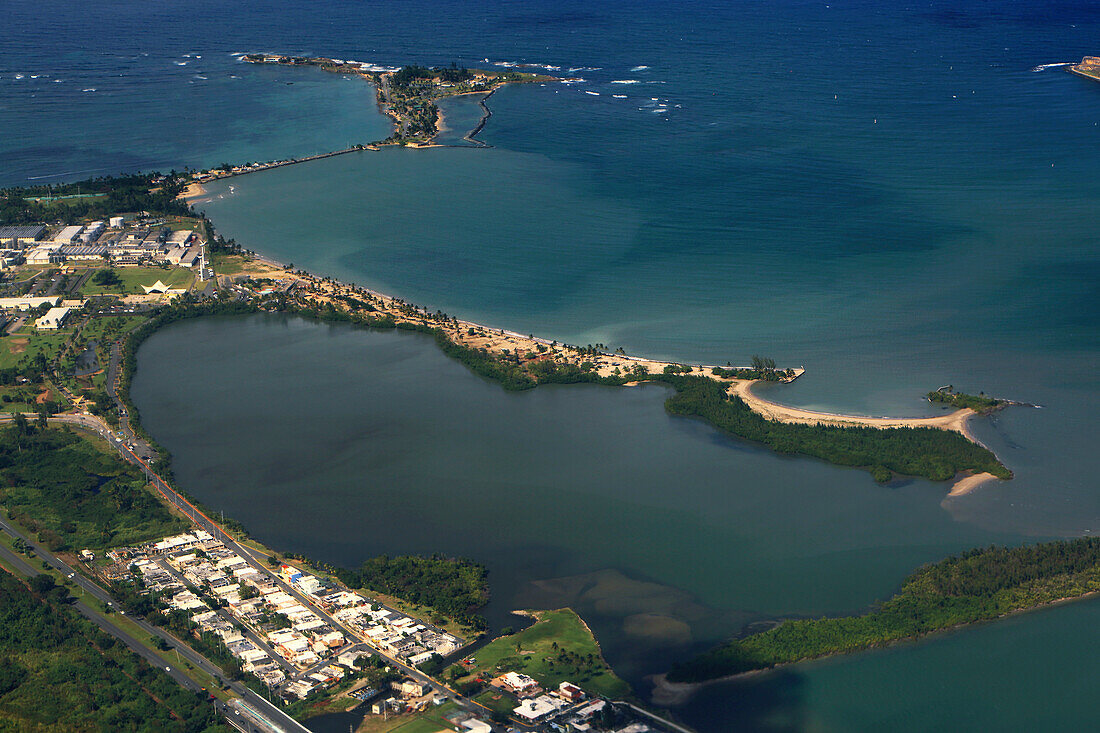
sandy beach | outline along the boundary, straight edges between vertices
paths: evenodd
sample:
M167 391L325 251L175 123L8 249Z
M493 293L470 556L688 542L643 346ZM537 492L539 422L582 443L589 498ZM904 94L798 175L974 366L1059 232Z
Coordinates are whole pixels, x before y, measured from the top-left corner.
M993 480L997 480L997 477L987 473L980 473L963 477L956 482L949 493L944 499L944 503L955 498L969 494L984 484Z
M752 388L757 381L714 377L711 365L686 365L616 353L589 353L542 338L457 319L443 320L398 298L327 278L293 273L280 264L259 255L251 255L261 268L251 268L254 275L285 281L295 281L297 292L317 304L327 303L341 309L346 298L368 298L381 314L388 314L397 320L439 328L454 342L470 348L482 349L507 359L523 362L544 359L580 367L587 364L601 377L626 376L641 369L648 374L661 374L667 366L678 366L690 375L707 377L727 385L727 392L740 398L755 412L771 421L817 425L860 426L880 428L931 428L955 431L977 444L982 445L970 431L968 422L976 413L970 409L962 409L939 416L907 418L879 417L821 412L778 404L756 395ZM987 473L965 476L954 484L947 498L965 495L995 476ZM799 367L787 381L797 378L805 372ZM646 382L631 382L628 386Z
M189 184L180 197L185 200L189 201L189 200L205 196L207 192L201 183L194 182Z
M752 390L755 381L734 380L728 392L738 396L757 413L771 420L786 423L797 423L815 425L865 426L883 428L908 427L929 427L957 431L974 442L978 442L968 429L968 419L977 413L968 408L940 416L915 418L874 417L821 412L786 406L766 400L756 395Z

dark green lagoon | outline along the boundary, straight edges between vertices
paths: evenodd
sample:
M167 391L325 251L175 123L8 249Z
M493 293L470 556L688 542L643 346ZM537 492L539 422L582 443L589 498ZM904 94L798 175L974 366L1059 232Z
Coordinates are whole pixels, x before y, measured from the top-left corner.
M201 319L174 324L150 338L141 349L133 393L148 429L174 453L176 476L203 503L243 521L257 538L275 547L350 566L373 554L440 551L472 557L490 567L494 597L488 614L499 627L513 608L573 605L590 621L613 665L643 690L645 676L758 618L856 611L892 592L909 569L971 546L1024 539L958 522L940 505L947 486L919 480L879 487L865 473L775 454L719 435L704 424L664 414L664 388L549 387L509 394L448 359L425 337L266 315ZM865 685L886 683L875 670L883 656L871 654L782 674L773 693L782 692L792 674L828 687L838 670L854 664ZM936 643L949 650L987 638L963 632ZM887 652L925 658L920 645ZM843 710L843 697L829 692L826 707ZM701 710L717 704L712 687L701 699Z

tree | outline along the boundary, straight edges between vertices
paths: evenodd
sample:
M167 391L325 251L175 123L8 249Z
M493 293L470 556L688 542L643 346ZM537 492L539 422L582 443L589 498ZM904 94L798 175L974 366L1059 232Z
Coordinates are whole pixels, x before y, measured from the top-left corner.
M93 277L93 283L105 287L113 287L121 284L121 280L113 269L100 269Z
M52 590L56 585L53 577L47 574L40 574L31 578L29 582L31 589L40 594L43 595Z
M759 356L755 354L752 358L752 368L759 371L773 371L776 367L776 363L774 359Z

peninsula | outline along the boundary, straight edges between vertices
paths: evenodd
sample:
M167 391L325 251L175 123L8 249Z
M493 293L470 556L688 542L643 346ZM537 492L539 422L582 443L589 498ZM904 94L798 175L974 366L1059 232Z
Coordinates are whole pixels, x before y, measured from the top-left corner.
M733 640L673 668L659 684L665 697L688 691L678 686L879 646L1062 601L1100 592L1100 539L1092 537L1012 548L993 547L973 550L920 568L906 579L899 592L864 615L835 618L788 620L768 630Z
M146 217L137 229L106 230L89 225L88 235L108 242L93 253L60 242L61 224L48 247L36 240L13 254L13 261L26 260L16 271L37 279L68 252L83 259L65 265L76 278L66 281L73 292L97 293L94 284L127 277L131 265L182 262L197 266L199 278L182 278L195 285L173 302L141 300L147 312L131 329L123 347L129 353L156 328L178 318L223 312L277 311L377 328L418 331L433 337L444 352L509 390L523 390L549 383L590 383L611 386L633 386L648 382L663 384L676 392L665 404L670 413L705 420L723 432L761 444L782 453L807 455L839 465L863 468L883 483L895 475L918 476L937 481L965 479L972 488L978 477L1008 479L1013 475L990 450L976 441L966 425L976 412L967 406L946 416L903 419L822 413L778 405L752 393L756 381L788 382L802 375L802 369L778 368L771 359L756 356L751 365L742 367L681 364L633 356L601 344L571 345L462 320L438 311L434 313L395 297L269 262L218 235L212 223L194 212L203 199L179 196L188 180L195 181L203 174L188 177L151 175L89 181L52 188L38 187L7 190L0 204L4 224L99 216L118 221L116 205L160 215L156 239ZM38 195L64 196L73 191L95 191L101 198L72 200L60 198L43 205ZM40 376L49 359L27 370L28 378ZM32 225L39 240L47 235L46 225ZM183 231L169 237L164 224ZM37 260L48 269L35 271ZM138 267L132 273L155 273ZM155 277L141 285L156 286Z

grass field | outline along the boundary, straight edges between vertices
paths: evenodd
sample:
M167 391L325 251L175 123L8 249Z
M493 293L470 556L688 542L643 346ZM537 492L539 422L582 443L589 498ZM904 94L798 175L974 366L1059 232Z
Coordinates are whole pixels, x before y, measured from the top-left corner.
M45 401L53 401L68 404L57 390L40 383L15 386L0 386L0 412L8 413L21 412L37 412L40 408L37 398L44 392L48 392Z
M163 282L171 288L189 288L194 281L194 273L188 268L165 269L158 267L122 267L113 269L120 281L119 285L107 286L94 284L94 275L83 285L80 292L82 297L107 294L120 295L144 294L143 286L150 286L159 280Z
M629 695L631 691L628 684L616 676L603 658L597 641L578 615L571 608L551 611L539 611L532 613L538 621L530 627L513 635L500 637L476 652L477 663L472 671L493 677L508 671L516 671L529 675L545 689L555 689L562 681L569 681L593 693L613 698Z
M510 695L494 688L491 688L472 698L477 702L493 711L498 711L506 713L510 715L518 704L516 700Z
M80 334L84 342L95 340L102 345L127 333L148 320L146 316L135 315L131 316L121 315L117 316L108 316L91 318Z
M272 267L264 262L245 255L213 254L211 258L211 265L217 275L227 276L242 275L249 275L259 277L282 274L283 271Z
M0 368L14 367L25 359L29 361L38 353L43 353L48 360L53 360L73 333L71 329L63 329L55 331L36 331L31 320L31 325L22 327L17 333L0 339Z

